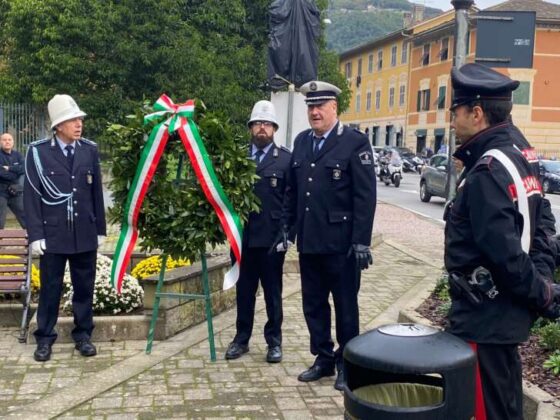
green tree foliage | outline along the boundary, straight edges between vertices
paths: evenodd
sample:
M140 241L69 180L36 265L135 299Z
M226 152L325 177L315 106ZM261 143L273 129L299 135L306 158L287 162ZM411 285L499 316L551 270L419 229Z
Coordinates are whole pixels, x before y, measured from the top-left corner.
M381 37L402 27L403 23L402 13L398 12L382 10L382 11L365 12L360 11L342 12L339 11L330 13L329 17L333 23L328 26L327 39L327 47L338 52L342 52L356 46Z
M198 260L200 251L208 244L213 246L225 242L225 236L216 214L204 195L188 159L183 144L175 134L170 138L144 200L138 222L142 248L148 250L159 249L175 258L186 258L192 261ZM243 222L247 219L249 212L258 210L258 200L252 191L255 178L255 162L247 157L247 130L237 125L232 125L230 120L222 114L205 110L201 103L197 102L195 119L217 177L230 201ZM146 136L155 124L143 126L143 116L153 111L146 104L138 108L136 114L128 117L126 125L112 124L109 129L110 154L113 161L111 187L115 205L110 209L109 217L112 222L117 224L122 221L131 181L134 177Z
M98 139L109 121L124 121L125 116L133 111L135 103L144 99L155 100L163 91L177 101L192 98L201 98L208 108L226 114L233 123L244 123L255 101L266 97L267 93L259 89L266 77L268 30L267 12L270 0L64 0L0 0L0 100L40 104L44 105L55 93L69 93L87 113L86 135ZM334 81L339 79L337 62L327 55L322 58L322 74ZM326 1L320 0L322 9L326 8Z

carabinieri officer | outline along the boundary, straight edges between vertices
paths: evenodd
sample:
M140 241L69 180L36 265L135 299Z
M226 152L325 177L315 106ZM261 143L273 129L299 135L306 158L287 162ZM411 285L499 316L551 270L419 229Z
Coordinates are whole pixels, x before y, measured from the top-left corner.
M367 268L372 262L370 247L376 200L376 183L371 146L366 136L359 131L345 126L337 120L337 99L340 89L326 82L313 81L301 86L300 91L305 94L308 108L308 118L311 128L300 133L295 140L282 219L285 233L293 228L296 232L300 266L304 314L310 334L310 352L317 357L312 366L297 377L302 382L315 381L326 376L332 376L336 366L338 372L334 387L340 391L343 387L342 356L344 347L348 341L359 334L358 292L360 285L360 270ZM336 323L337 350L333 352L334 344L331 335L331 310L329 302L330 293L333 297Z
M57 321L65 267L68 260L73 288L72 302L75 327L72 332L75 347L82 356L94 356L97 351L90 338L94 327L92 306L96 271L97 248L106 236L106 228L99 157L96 144L81 137L84 113L69 95L56 95L47 103L53 136L30 144L26 157L26 177L24 189L24 204L29 239L33 253L40 255L40 276L41 284L37 317L37 329L34 334L38 346L33 356L37 362L50 360L52 345L57 337L55 326Z
M518 87L519 82L477 63L470 63L452 71L451 76L454 98L451 110L453 119L451 124L461 145L453 155L464 163L464 170L459 180L456 198L446 209L445 248L445 266L449 274L450 292L452 303L448 317L450 323L449 332L469 342L477 356L478 377L476 394L476 418L498 420L522 419L522 373L517 344L527 340L532 323L538 314L553 319L560 317L560 287L546 277L547 270L538 270L537 256L548 243L545 233L539 226L543 203L540 184L528 161L514 144L509 118L512 107L512 91Z

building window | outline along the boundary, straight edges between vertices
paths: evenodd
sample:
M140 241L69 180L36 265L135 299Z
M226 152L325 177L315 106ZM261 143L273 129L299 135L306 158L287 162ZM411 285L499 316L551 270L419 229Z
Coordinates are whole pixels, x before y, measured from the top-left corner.
M405 105L405 97L406 87L405 85L401 85L399 89L399 106L401 106L401 107Z
M360 76L362 75L362 58L359 58L358 61L357 71L357 75Z
M446 86L440 86L439 89L437 105L437 109L445 109L446 97Z
M418 91L417 102L417 110L418 112L423 111L427 111L429 110L430 100L430 89L425 89L427 90L420 90Z
M371 109L371 101L372 97L371 92L367 92L366 97L366 111L370 111Z
M426 66L429 65L430 61L430 44L428 43L429 44L425 44L423 48L423 54L421 58L421 62L422 66Z
M376 91L375 102L375 107L377 111L380 109L381 97L381 91L379 90Z
M394 100L395 88L393 87L392 86L389 90L389 108L393 108L394 106Z
M345 65L345 75L347 79L351 78L352 76L352 62L347 62Z
M361 96L362 95L358 94L356 96L356 102L355 107L356 113L359 113L361 110Z
M397 47L395 44L391 49L391 66L394 67L396 66L397 62Z
M448 59L449 55L449 39L448 37L441 39L441 44L440 57L441 61L445 61Z
M525 105L530 105L530 92L531 86L530 82L520 82L519 87L515 90L513 92L512 100L514 104Z
M382 70L383 62L383 51L381 50L379 50L377 55L378 55L377 69L380 70Z
M368 73L372 73L373 72L374 62L374 58L373 54L369 54L368 59Z
M401 64L403 64L407 63L408 55L408 43L404 42L403 42L402 46L401 57Z

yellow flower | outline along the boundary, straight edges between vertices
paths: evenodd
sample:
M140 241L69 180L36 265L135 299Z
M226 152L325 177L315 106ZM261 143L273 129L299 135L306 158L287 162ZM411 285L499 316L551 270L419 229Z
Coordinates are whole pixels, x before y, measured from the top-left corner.
M156 274L160 273L162 264L161 255L156 255L143 260L135 266L131 273L132 276L140 280L150 276ZM190 261L182 258L175 260L168 256L166 264L166 270L174 269L175 268L190 265Z
M40 289L40 279L39 270L36 266L32 264L31 283L31 289L34 294ZM18 258L17 256L7 255L0 255L0 259L9 259ZM13 267L21 269L23 268L23 264L10 264L5 266ZM8 273L4 274L11 274L15 275L22 274L21 270L20 272Z

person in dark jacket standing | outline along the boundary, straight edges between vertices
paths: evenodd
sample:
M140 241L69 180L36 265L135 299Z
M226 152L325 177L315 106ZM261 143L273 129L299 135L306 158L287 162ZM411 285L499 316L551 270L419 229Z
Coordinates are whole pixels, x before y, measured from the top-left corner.
M530 255L538 250L544 234L538 223L542 209L542 194L540 185L525 157L513 144L508 117L512 108L512 92L520 83L487 67L477 64L467 64L451 72L454 99L452 105L452 126L461 144L454 156L463 162L465 167L459 180L456 198L446 208L445 249L445 264L449 277L452 304L449 314L449 332L469 342L477 356L476 419L522 419L522 396L521 367L517 344L526 340L532 323L537 313L555 320L560 316L559 288L539 273Z
M339 390L343 388L342 356L344 347L348 341L359 334L358 292L360 287L360 270L367 268L372 262L370 247L376 200L376 183L371 146L366 136L358 130L343 126L337 119L337 99L340 89L329 83L313 81L301 86L300 91L305 94L311 128L300 133L295 140L291 163L291 167L282 218L284 236L292 229L296 232L301 276L303 309L310 336L310 351L316 358L313 365L299 375L298 379L304 382L315 381L323 377L334 375L337 368L335 388ZM331 332L331 309L328 298L332 294L336 319L336 336L339 346L335 352Z
M8 208L12 211L22 228L26 228L24 215L22 189L23 191L24 164L24 160L22 156L18 151L14 149L14 140L11 134L7 133L3 133L0 137L0 229L4 229Z
M72 300L75 327L72 332L75 347L82 356L94 356L97 351L90 338L94 327L92 306L96 271L97 248L105 238L106 228L99 157L96 144L82 137L83 119L85 114L69 95L56 95L49 101L48 109L54 136L31 143L26 156L26 177L24 189L24 205L27 220L29 241L33 252L40 256L40 270L41 284L37 317L37 329L34 334L38 346L33 356L37 362L50 360L52 345L57 337L55 326L57 321L65 267L68 260L74 293Z
M249 342L252 332L255 312L256 292L260 280L263 290L268 320L264 328L264 336L268 346L266 360L270 363L279 363L282 359L282 338L281 327L283 318L282 303L282 280L285 251L268 253L280 229L279 223L287 177L289 172L290 158L291 154L288 149L275 145L273 138L278 126L274 106L270 101L259 101L254 105L248 125L251 135L250 156L257 164L256 173L260 178L254 186L254 191L261 202L261 211L250 213L248 221L244 228L243 239L243 257L239 279L236 284L237 314L236 328L237 332L233 342L229 345L225 355L225 359L236 359L249 351Z

